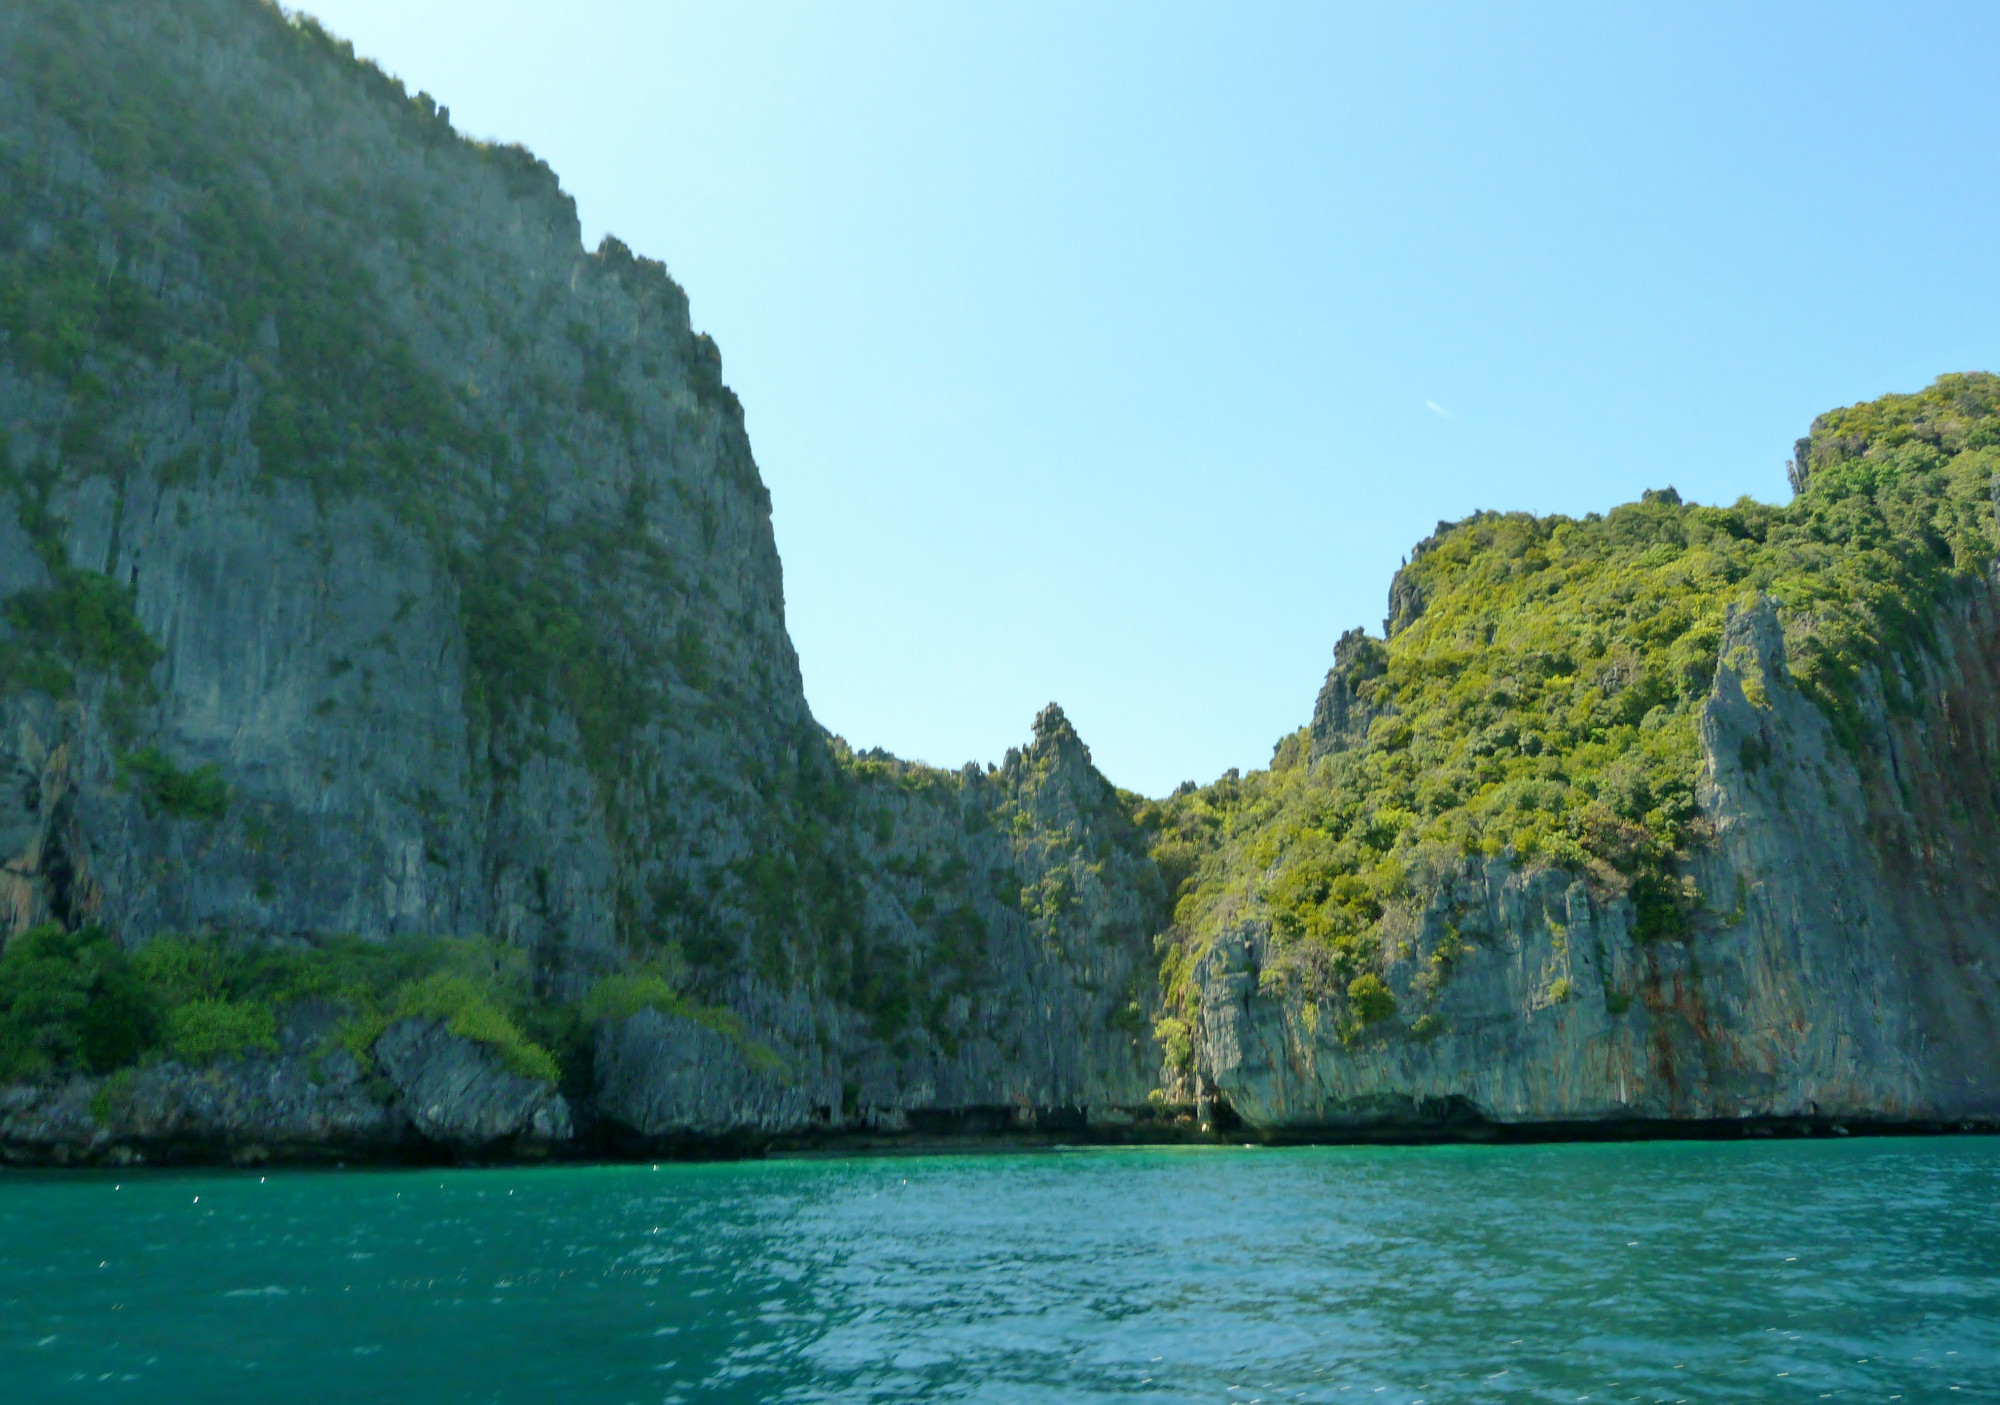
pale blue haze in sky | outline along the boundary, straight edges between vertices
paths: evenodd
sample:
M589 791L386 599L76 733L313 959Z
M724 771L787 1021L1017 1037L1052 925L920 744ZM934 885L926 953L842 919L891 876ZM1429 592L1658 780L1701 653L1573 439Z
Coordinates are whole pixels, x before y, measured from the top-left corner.
M1485 507L1583 514L1668 483L1698 501L1786 497L1783 461L1816 412L1959 370L2000 368L2000 6L1687 5L664 4L646 0L319 0L309 9L388 70L447 104L462 132L531 146L576 196L588 243L609 232L668 265L721 349L773 501L790 621L814 714L851 741L944 765L997 758L1051 697L1061 701L1112 780L1147 793L1266 762L1275 739L1305 721L1341 630L1381 624L1389 575L1434 523Z

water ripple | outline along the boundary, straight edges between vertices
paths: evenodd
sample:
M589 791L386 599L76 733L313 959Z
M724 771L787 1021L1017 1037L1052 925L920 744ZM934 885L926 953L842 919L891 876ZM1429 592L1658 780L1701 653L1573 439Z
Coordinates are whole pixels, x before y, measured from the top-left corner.
M1489 1148L1114 1151L1040 1155L412 1173L8 1175L0 1179L0 1399L343 1401L1109 1401L1314 1402L2000 1400L2000 1140L1973 1139Z

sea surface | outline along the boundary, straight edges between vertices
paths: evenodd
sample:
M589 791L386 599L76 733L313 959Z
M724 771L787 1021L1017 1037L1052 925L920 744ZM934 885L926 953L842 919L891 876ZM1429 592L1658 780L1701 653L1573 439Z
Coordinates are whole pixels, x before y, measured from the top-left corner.
M2000 1400L2000 1138L1488 1147L1084 1150L1013 1154L447 1171L0 1173L0 1401L360 1402L990 1401L1751 1402Z

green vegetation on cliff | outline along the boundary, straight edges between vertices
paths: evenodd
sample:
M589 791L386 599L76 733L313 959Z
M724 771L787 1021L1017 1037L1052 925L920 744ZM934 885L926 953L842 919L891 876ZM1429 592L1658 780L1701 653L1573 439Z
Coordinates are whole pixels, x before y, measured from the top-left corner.
M158 1039L158 1010L155 1000L118 944L96 928L70 933L51 923L15 936L0 955L0 1080L17 1081L62 1072L109 1072L131 1063Z
M814 934L814 977L865 1018L870 1034L905 1055L924 1041L954 1057L970 1011L995 995L999 975L994 933L1004 923L1024 922L1033 945L1063 964L1086 969L1110 950L1142 951L1160 919L1160 894L1143 835L1130 820L1134 797L1116 790L1092 767L1089 752L1057 706L1038 716L1032 745L1010 750L999 768L943 770L873 751L857 754L837 737L830 742L831 771L813 795L812 822L794 838L789 854L755 856L745 864L749 889L759 897L759 947L776 951L788 929ZM902 930L866 918L892 904Z
M1385 960L1398 921L1472 861L1560 869L1632 904L1641 940L1674 939L1736 896L1693 891L1683 859L1702 844L1700 719L1730 610L1762 594L1779 604L1792 672L1847 746L1864 749L1878 710L1914 706L1897 661L1922 646L1938 610L1995 556L1996 381L1974 375L1823 416L1799 450L1794 503L1698 507L1667 490L1581 521L1486 512L1439 529L1395 580L1387 638L1345 635L1313 723L1280 743L1270 768L1148 803L1114 790L1056 708L1003 766L946 771L849 748L814 727L796 679L764 494L717 354L664 269L610 240L586 255L553 174L525 152L465 142L441 110L266 0L20 0L0 27L0 360L7 372L0 498L29 543L0 610L0 770L31 782L0 814L15 922L102 920L114 934L36 927L0 952L0 1078L60 1077L168 1059L196 1067L273 1053L360 1060L397 1019L436 1018L528 1076L587 1082L593 1027L653 1011L719 1031L779 1081L824 1078L814 1105L896 1109L953 1079L985 1096L1120 1097L1150 1071L1149 1025L1173 1066L1198 1056L1193 968L1219 933L1249 921L1272 934L1263 974L1350 1037L1434 1036L1441 1020ZM1452 930L1424 953L1441 974L1480 936ZM507 932L509 941L403 937L410 930ZM1553 975L1536 986L1553 1003L1578 993ZM239 561L275 567L250 589Z
M320 1056L345 1047L367 1065L373 1041L397 1018L442 1018L453 1032L488 1046L516 1074L553 1080L561 1076L554 1057L524 1030L564 1032L563 1022L533 996L525 951L474 939L420 939L380 945L351 939L285 945L214 938L160 937L130 955L95 927L67 933L52 923L20 935L0 955L0 1081L82 1072L103 1073L162 1058L200 1067L248 1053L277 1053L286 1017L307 1009L319 1012L303 1037L304 1051Z
M157 452L119 413L171 377L202 413L246 403L260 486L302 482L322 501L373 499L427 539L456 581L472 669L466 703L504 770L544 738L552 704L575 722L576 747L612 801L644 729L660 720L666 680L703 687L698 603L647 523L645 491L549 521L549 467L573 447L557 412L584 411L589 433L610 430L615 452L661 454L639 429L622 378L635 372L596 329L575 322L567 332L578 370L539 370L510 397L451 381L416 351L380 273L385 248L412 267L417 288L465 283L463 256L435 237L422 177L392 161L365 170L309 158L271 135L271 116L314 111L368 124L344 136L471 159L499 173L507 189L553 223L575 218L551 171L525 150L464 141L441 110L319 27L262 1L179 7L181 38L223 45L234 27L254 29L280 64L281 91L204 84L175 56L131 44L127 28L157 22L162 0L110 0L98 15L62 0L29 0L7 71L41 124L31 140L0 141L0 356L64 389L68 406L55 441L39 457L0 449L0 485L42 499L55 472L124 477ZM58 587L7 604L33 642L58 632L84 643L84 665L118 668L135 686L158 658L108 578L56 564ZM687 332L681 349L698 402L683 410L683 432L704 433L712 410L726 437L737 402L721 381L713 342ZM670 325L686 300L660 264L639 258L607 239L596 260ZM652 621L607 582L636 566L657 598L681 603L680 648L659 648ZM12 682L63 695L73 686L60 649L26 650L5 671ZM212 448L195 448L153 468L166 482L196 482L219 471ZM73 150L87 151L104 183L80 186L54 178ZM512 310L496 298L478 312L489 334L518 337ZM743 487L762 495L744 444L729 456Z
M1601 892L1632 897L1642 940L1679 935L1704 904L1732 897L1691 891L1676 862L1704 839L1695 796L1702 762L1696 717L1713 679L1727 611L1764 594L1778 602L1790 672L1850 749L1862 746L1872 677L1883 679L1879 704L1892 710L1915 704L1896 662L1925 643L1939 607L1986 574L2000 545L1994 517L2000 500L2000 379L1947 375L1919 394L1886 398L1822 416L1799 449L1797 498L1782 508L1744 499L1727 508L1686 504L1670 489L1583 520L1487 512L1438 529L1396 579L1388 639L1347 638L1316 725L1281 743L1271 769L1184 792L1141 812L1176 898L1163 971L1170 1015L1190 1007L1192 963L1221 930L1244 919L1268 922L1276 955L1265 982L1296 982L1307 1000L1346 999L1352 1028L1387 1015L1367 973L1380 964L1384 913L1417 900L1469 855L1505 855L1524 865L1558 864L1585 876Z
M442 1020L451 1033L488 1047L510 1071L524 1077L574 1085L589 1080L590 1034L599 1021L625 1019L647 1008L694 1021L729 1037L755 1066L783 1077L785 1062L731 1012L697 1003L685 993L685 974L658 961L599 979L579 999L564 1001L536 991L529 951L482 938L408 938L385 944L345 938L283 944L221 937L160 937L130 954L95 926L70 933L51 923L17 936L0 951L0 1083L82 1073L104 1074L167 1058L197 1068L248 1055L277 1055L290 1028L292 1051L317 1059L344 1049L368 1071L375 1042L393 1022L410 1018Z

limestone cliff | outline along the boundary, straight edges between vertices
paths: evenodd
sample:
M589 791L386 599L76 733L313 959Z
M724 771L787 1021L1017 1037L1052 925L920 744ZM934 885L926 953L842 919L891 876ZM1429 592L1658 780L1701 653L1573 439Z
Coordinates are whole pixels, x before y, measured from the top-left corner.
M787 632L769 505L717 353L664 268L611 240L586 253L572 202L530 154L460 138L443 109L355 59L349 47L257 0L32 0L0 9L0 774L0 936L53 924L102 927L133 951L168 933L242 944L483 935L531 953L538 1000L580 1002L607 976L644 967L672 992L597 1023L564 1077L582 1122L625 1136L904 1125L916 1111L1144 1106L1156 877L1118 802L1057 710L1000 772L943 773L850 754L811 720ZM467 1112L472 1044L442 1028L374 1045L376 1111L337 1135L366 1142L383 1116L429 1140L568 1137L572 1123L520 1092L504 1115ZM275 1053L248 1047L185 1079L237 1089L132 1123L138 1144L276 1140L344 1112L274 1112L267 1136L229 1108L305 1106L261 1092ZM31 1141L27 1108L103 1104L101 1079L16 1096L12 1139Z
M1991 590L1979 590L1950 615L1922 678L1898 682L1926 700L1920 711L1892 717L1880 677L1870 679L1871 746L1859 757L1840 748L1826 719L1787 677L1783 635L1769 600L1733 616L1700 727L1708 778L1701 805L1715 836L1689 867L1698 889L1731 905L1700 909L1689 931L1673 939L1637 940L1631 900L1594 894L1586 877L1497 858L1462 860L1424 878L1425 901L1389 923L1387 978L1402 1013L1358 1031L1309 1025L1302 1002L1258 993L1269 929L1247 922L1203 957L1200 1078L1253 1126L1289 1130L1642 1120L1815 1119L1844 1122L1954 1122L2000 1118L2000 927L1992 867L2000 823L1993 783L2000 727L2000 616Z
M759 1074L750 1053L691 1019L652 1013L600 1032L595 1058L599 1111L625 1129L651 1137L853 1129L894 1131L1000 1119L1029 1127L1053 1117L1120 1127L1145 1114L1158 1063L1148 1033L1155 995L1150 937L1158 921L1159 881L1141 835L1060 710L1052 705L1036 719L1034 742L995 769L943 772L878 754L849 758L841 803L831 816L824 930L846 935L811 979L800 954L782 946L766 950L767 978L743 1008L787 1074Z
M1713 1124L1944 1125L2000 1123L2000 788L2000 597L1990 565L1950 586L1905 650L1860 671L1852 686L1854 731L1840 735L1841 712L1804 693L1788 657L1811 657L1816 618L1758 594L1727 609L1709 686L1693 707L1700 765L1688 849L1674 860L1681 920L1647 931L1630 881L1599 862L1551 863L1506 850L1472 855L1437 844L1410 851L1403 899L1389 902L1367 938L1384 994L1341 998L1307 979L1268 902L1252 901L1193 954L1189 1042L1168 1081L1267 1134L1312 1135ZM1355 695L1353 658L1340 658L1312 726L1318 752L1335 753L1356 743L1339 705ZM1971 486L1983 490L1988 466L1978 458Z
M571 201L532 155L460 138L444 110L262 0L18 0L0 23L0 1157L44 1161L569 1155L1023 1130L1059 1137L1314 1136L1785 1122L1934 1124L2000 1120L2000 586L2000 380L1971 374L1822 417L1796 451L1791 506L1685 504L1671 488L1582 520L1490 513L1438 526L1394 579L1384 637L1345 633L1308 725L1279 744L1270 767L1150 802L1114 789L1054 704L1002 764L943 770L851 748L812 721L788 636L768 501L718 355L665 268L610 240L586 253Z

